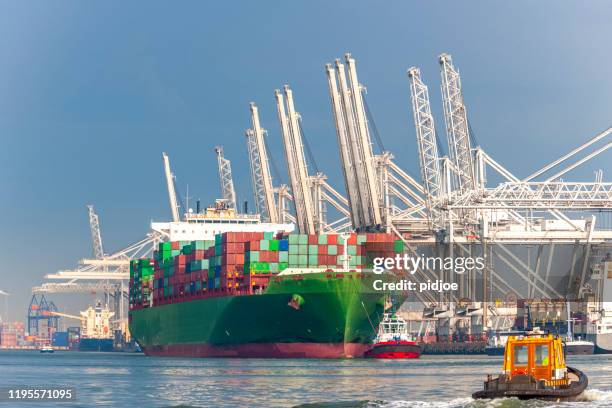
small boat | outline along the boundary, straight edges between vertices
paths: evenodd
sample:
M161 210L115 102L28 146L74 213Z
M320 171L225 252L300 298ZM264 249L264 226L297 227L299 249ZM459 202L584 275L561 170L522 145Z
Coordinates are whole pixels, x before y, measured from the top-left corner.
M500 331L494 332L489 335L485 349L486 354L490 356L503 356L504 354L506 343L509 337L512 336L524 335L526 331L518 330L508 330L506 331Z
M50 346L44 346L40 348L40 353L54 353L54 349Z
M484 384L484 389L471 394L474 399L489 399L509 397L515 397L519 399L538 399L558 401L572 401L586 389L588 380L585 374L574 368L566 366L562 340L558 335L545 334L537 329L522 336L510 336L506 344L504 358L503 373L495 377L489 374Z
M590 355L594 354L595 347L594 343L589 341L583 340L579 337L578 339L565 339L564 344L565 353L567 356L580 355Z
M379 326L378 332L373 344L372 348L365 353L364 357L369 358L392 359L406 359L419 358L421 353L421 348L408 332L407 324L404 319L393 313L385 313L382 321Z
M564 350L566 355L589 355L594 353L595 348L595 344L589 341L583 340L580 337L576 340L573 335L573 330L572 326L575 319L571 319L571 310L570 312L571 303L567 300L567 331L566 338L564 342Z

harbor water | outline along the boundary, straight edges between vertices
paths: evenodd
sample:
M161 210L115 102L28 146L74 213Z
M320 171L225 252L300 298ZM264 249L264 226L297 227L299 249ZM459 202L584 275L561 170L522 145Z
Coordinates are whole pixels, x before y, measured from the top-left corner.
M52 354L41 354L37 351L5 351L0 351L0 386L58 387L63 385L76 389L76 401L60 403L19 403L3 402L0 406L47 406L86 407L95 405L112 406L183 407L249 407L254 406L287 407L299 406L314 407L373 407L388 408L411 407L545 407L554 406L573 407L612 407L612 355L600 355L568 357L568 364L584 371L589 377L589 388L579 401L567 403L556 403L537 401L522 402L512 399L493 401L473 401L470 396L473 391L480 389L487 373L499 373L502 357L474 356L423 356L417 360L385 360L217 359L156 358L139 354L117 353L90 353L58 351Z

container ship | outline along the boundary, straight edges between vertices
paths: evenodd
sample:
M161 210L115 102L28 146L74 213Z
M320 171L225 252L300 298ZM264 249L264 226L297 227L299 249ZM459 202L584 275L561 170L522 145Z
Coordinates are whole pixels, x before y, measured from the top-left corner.
M404 243L391 234L367 233L306 235L283 232L242 232L220 232L211 240L175 241L161 242L151 259L133 260L130 265L130 299L129 322L130 332L146 355L164 356L348 358L362 356L370 347L380 320L389 304L387 293L373 289L374 280L396 280L394 273L375 274L371 271L374 257L388 257L404 251Z

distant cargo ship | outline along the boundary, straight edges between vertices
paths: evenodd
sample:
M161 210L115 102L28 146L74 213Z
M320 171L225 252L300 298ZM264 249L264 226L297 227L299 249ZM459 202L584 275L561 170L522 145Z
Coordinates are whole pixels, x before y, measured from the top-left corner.
M56 315L73 319L79 320L81 324L78 337L78 351L114 351L114 336L111 327L111 319L115 313L110 311L107 305L103 307L100 301L97 301L95 306L89 306L87 310L80 312L80 316L77 316L63 313L53 312ZM63 332L65 339L61 340L53 339L65 347L69 344L69 332ZM73 341L77 340L76 335Z
M376 334L375 329L384 313L387 294L373 289L373 281L377 279L394 280L393 274L376 275L367 267L374 256L391 256L404 250L402 241L389 234L303 235L269 231L265 232L227 232L216 234L214 240L174 241L161 243L153 260L143 259L131 262L129 331L147 355L214 357L296 357L327 358L360 357L369 349Z
M115 315L107 307L103 307L99 300L94 307L90 306L87 310L80 312L82 324L81 325L81 335L78 348L79 351L95 351L100 352L109 351L113 351L114 336L111 327L110 319Z

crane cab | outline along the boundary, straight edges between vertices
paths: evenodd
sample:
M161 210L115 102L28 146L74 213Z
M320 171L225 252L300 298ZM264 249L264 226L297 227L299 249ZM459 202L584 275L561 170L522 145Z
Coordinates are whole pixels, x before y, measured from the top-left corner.
M567 370L565 363L563 347L561 339L557 336L549 334L538 334L529 336L510 336L506 345L504 360L504 374L510 378L521 375L531 376L537 380L542 380L551 385L562 385L568 381Z

